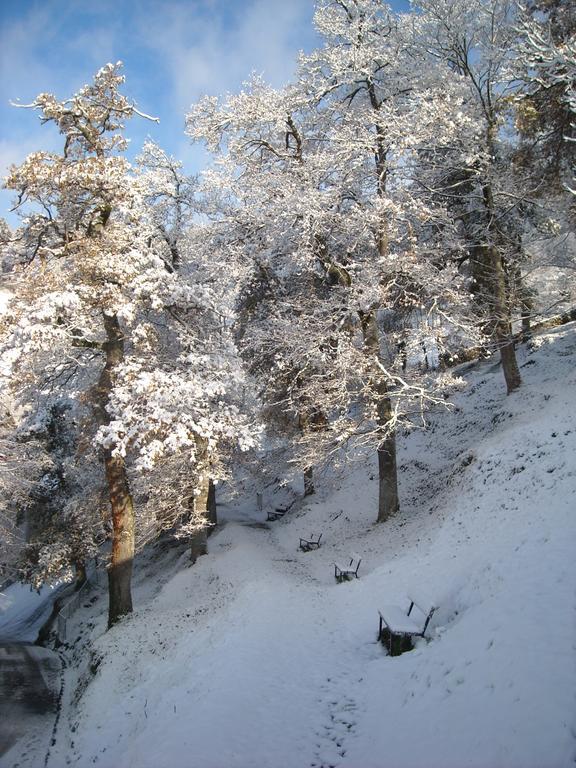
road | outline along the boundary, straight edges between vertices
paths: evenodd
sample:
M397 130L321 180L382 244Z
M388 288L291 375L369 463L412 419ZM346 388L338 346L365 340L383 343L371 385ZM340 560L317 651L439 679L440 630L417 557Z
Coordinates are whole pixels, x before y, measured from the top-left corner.
M39 630L51 613L54 600L62 593L61 589L45 589L39 594L22 585L14 584L2 592L0 603L0 768L22 768L42 765L49 745L58 705L61 683L61 661L57 654L45 648L33 645Z
M27 644L8 644L0 646L0 767L31 764L26 761L27 754L31 752L45 754L50 741L52 726L57 712L61 681L61 663L57 654L47 649ZM20 740L16 750L11 750Z

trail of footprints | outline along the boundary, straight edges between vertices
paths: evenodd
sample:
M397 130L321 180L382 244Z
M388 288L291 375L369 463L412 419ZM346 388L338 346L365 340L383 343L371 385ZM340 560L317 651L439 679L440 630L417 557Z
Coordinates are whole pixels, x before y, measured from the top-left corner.
M347 686L347 674L343 673L337 677L330 677L320 687L319 705L327 712L327 719L316 733L317 739L314 759L310 764L310 768L336 768L346 756L348 740L355 734L357 722L356 713L358 706L350 690L352 686Z

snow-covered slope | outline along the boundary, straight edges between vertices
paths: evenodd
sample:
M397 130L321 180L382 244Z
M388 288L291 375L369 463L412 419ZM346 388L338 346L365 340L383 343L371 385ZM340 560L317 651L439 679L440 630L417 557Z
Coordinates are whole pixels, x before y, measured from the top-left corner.
M102 768L328 768L556 768L572 765L576 755L576 330L574 324L548 333L521 350L523 388L507 398L499 366L489 360L465 375L470 386L454 398L455 412L433 415L429 430L400 438L402 513L387 524L375 525L376 467L355 463L345 477L320 479L318 495L267 526L251 498L210 541L211 553L189 569L182 558L167 581L141 580L134 615L106 634L105 617L94 605L78 617L91 623L94 678L77 681L72 670L56 745L47 765L98 766ZM376 641L379 606L405 600L412 587L428 593L439 605L428 635L413 651L392 659ZM332 563L351 552L362 555L359 581L335 584ZM298 552L298 538L323 531L324 545L316 552Z

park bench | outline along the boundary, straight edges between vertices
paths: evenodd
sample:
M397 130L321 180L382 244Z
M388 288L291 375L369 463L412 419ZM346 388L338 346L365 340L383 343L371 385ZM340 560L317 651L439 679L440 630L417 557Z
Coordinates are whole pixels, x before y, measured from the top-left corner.
M310 539L299 538L299 547L302 551L306 552L320 548L320 541L322 537L322 532L316 538L314 534L310 535Z
M412 637L424 637L426 630L433 615L438 607L426 597L422 596L414 597L409 596L410 604L407 612L398 606L394 605L382 608L379 612L379 619L378 640L386 645L390 656L398 655L413 648ZM412 611L415 607L421 616L415 616Z
M275 521L283 517L286 513L288 509L277 508L272 511L267 511L267 521Z
M354 578L358 578L358 572L361 562L361 558L354 554L350 556L349 564L344 564L334 563L334 575L337 581L340 582Z

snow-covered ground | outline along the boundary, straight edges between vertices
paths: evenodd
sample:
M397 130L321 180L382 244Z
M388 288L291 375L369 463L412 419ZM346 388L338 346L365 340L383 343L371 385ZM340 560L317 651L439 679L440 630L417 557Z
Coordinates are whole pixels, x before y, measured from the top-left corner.
M266 525L252 498L236 505L227 524L210 539L210 554L189 569L184 553L173 550L162 575L157 557L147 559L137 582L134 615L106 633L105 598L88 605L77 614L76 631L90 650L90 661L70 666L56 745L47 766L118 768L473 768L568 768L576 758L576 331L574 324L547 333L519 351L524 386L507 398L500 368L491 360L465 374L470 386L454 398L455 412L432 416L429 430L399 437L402 513L386 524L374 525L377 490L375 466L357 463L341 478L319 477L317 495L295 506L282 520ZM425 640L418 640L416 650L391 659L376 639L379 606L401 602L404 607L411 588L427 593L439 606ZM332 563L353 552L363 556L358 581L335 584ZM310 553L298 552L298 537L323 532L323 547Z
M43 587L38 591L29 586L18 583L13 583L0 592L0 643L19 642L35 642L42 627L52 612L54 600L63 593L63 585L59 584Z

